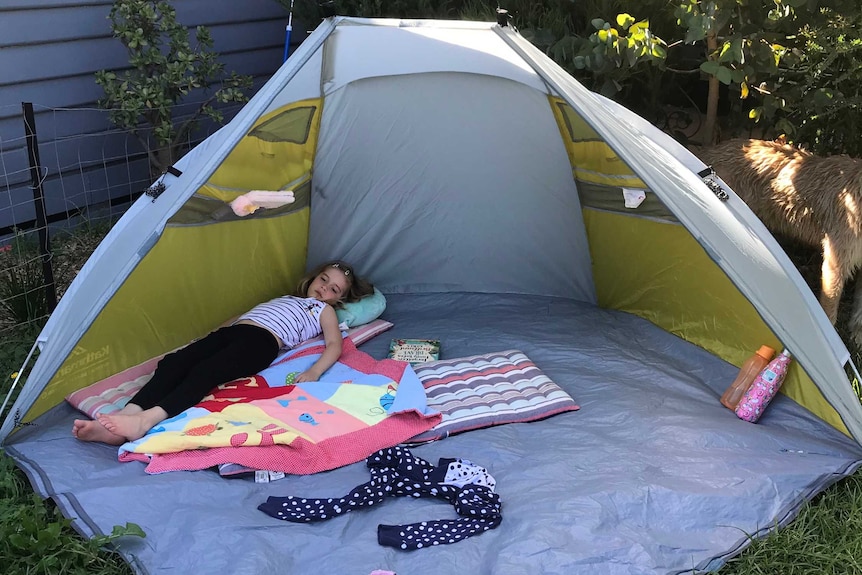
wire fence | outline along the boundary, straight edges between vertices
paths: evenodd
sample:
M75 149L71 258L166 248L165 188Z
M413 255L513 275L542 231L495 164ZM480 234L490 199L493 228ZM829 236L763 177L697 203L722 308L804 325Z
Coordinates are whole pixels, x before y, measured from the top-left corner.
M148 155L157 151L148 147L146 135L112 127L107 110L92 108L51 108L24 103L16 112L21 121L19 130L10 130L11 106L0 107L5 124L0 132L0 337L17 328L42 325L93 249L136 198L146 190L154 178ZM213 124L202 124L184 143L184 150L190 149L219 127ZM221 109L225 122L229 120L242 106L237 105ZM189 109L187 104L174 115L178 122L183 122L182 113ZM22 135L3 137L15 131Z

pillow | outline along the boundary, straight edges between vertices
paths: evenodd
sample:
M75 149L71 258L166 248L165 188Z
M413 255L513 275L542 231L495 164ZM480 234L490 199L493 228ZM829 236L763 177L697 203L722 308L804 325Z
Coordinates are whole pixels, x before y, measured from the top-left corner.
M339 323L346 323L348 327L354 327L368 323L378 318L384 312L386 305L386 300L383 294L375 287L373 294L366 296L355 302L343 303L340 307L336 308L336 312Z
M535 421L561 413L580 409L573 398L549 378L519 349L460 358L434 361L415 365L413 368L426 390L428 407L443 413L442 421L434 428L410 439L407 443L421 443L444 438L450 435L476 429L510 423Z
M160 355L68 395L65 399L74 407L94 419L99 413L108 413L121 409L151 377L159 361L164 355ZM377 320L361 326L347 330L347 334L356 346L393 327L393 323L383 320ZM299 345L323 341L323 337L319 336Z
M376 320L351 328L347 331L348 335L357 347L377 335L392 328L395 324L381 319Z
M350 338L357 347L377 335L392 328L394 324L385 320L379 319L367 323L349 328L341 332ZM316 345L321 343L325 340L323 335L318 336L296 345L294 349L312 344Z

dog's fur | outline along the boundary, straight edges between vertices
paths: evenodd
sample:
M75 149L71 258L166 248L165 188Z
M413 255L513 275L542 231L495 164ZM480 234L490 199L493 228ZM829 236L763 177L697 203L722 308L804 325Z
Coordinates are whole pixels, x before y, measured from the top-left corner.
M771 231L819 247L823 256L820 303L833 325L837 319L839 303L845 283L862 264L862 161L844 155L821 157L780 141L746 140L734 139L703 149L698 154L746 203ZM852 315L848 324L855 340L862 342L862 282L857 282Z

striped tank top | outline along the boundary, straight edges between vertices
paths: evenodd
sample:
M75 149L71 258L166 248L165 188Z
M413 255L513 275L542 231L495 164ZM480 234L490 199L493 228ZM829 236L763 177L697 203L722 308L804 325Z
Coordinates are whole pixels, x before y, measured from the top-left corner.
M314 298L302 298L294 296L282 296L260 304L244 314L236 321L251 320L275 333L282 341L285 348L291 348L308 339L318 336L322 331L320 324L320 316L326 304Z

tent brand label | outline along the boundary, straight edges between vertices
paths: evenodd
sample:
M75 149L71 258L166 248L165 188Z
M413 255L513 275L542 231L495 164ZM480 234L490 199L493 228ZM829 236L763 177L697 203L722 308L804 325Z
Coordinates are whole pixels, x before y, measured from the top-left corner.
M74 349L70 355L70 361L57 372L62 378L73 373L77 373L86 372L96 368L108 360L110 346L106 345L98 349L91 351L79 346Z

